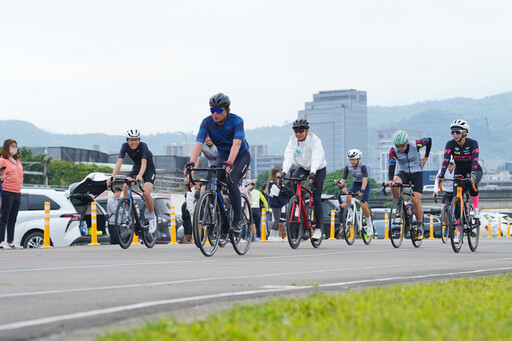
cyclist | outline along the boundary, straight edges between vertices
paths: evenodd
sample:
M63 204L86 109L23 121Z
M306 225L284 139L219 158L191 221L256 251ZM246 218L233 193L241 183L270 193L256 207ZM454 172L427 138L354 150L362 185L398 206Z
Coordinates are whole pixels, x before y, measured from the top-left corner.
M112 174L111 178L107 179L107 186L114 181L123 163L124 158L126 154L132 159L133 163L132 169L127 176L127 180L133 180L133 178L138 181L144 181L144 191L143 195L149 213L147 217L149 225L149 232L152 233L156 232L157 224L154 212L154 202L151 194L154 184L156 172L152 153L149 149L146 143L140 141L141 132L136 129L130 129L125 132L126 142L122 144L117 163ZM128 183L123 185L123 197L127 196Z
M467 137L470 127L466 120L456 119L450 125L451 132L453 139L448 141L444 150L444 159L440 170L439 177L441 179L445 177L449 162L452 157L455 163L455 175L467 176L468 173L472 179L475 186L475 188L483 176L483 171L478 161L479 153L479 149L477 141ZM473 217L476 219L480 219L478 191L476 191L470 186L469 191L473 202L474 208Z
M321 202L321 195L326 174L326 166L325 153L320 138L309 131L310 125L306 119L300 118L295 120L292 126L294 133L290 138L284 153L283 169L282 174L284 178L294 162L299 167L293 172L293 177L308 176L309 184L313 184L314 214L317 227L311 239L321 239L322 235L323 217L323 210Z
M394 146L390 149L389 158L389 172L387 185L391 186L397 183L407 183L411 182L413 186L413 196L411 196L411 201L413 205L416 222L414 223L423 225L423 208L421 203L421 199L423 190L423 167L428 159L431 148L432 141L430 137L425 137L415 141L410 141L407 133L403 130L399 130L394 133L393 140ZM395 199L398 197L398 188L391 187L392 194ZM425 155L422 158L419 151L422 147L426 147ZM400 171L395 176L395 170L397 162L400 167Z
M195 163L201 152L207 136L208 135L217 149L218 154L226 171L231 176L231 181L225 181L226 174L219 174L219 179L227 183L230 201L233 209L233 223L228 232L234 234L239 234L241 230L241 196L239 187L239 183L249 166L251 160L249 150L249 146L245 138L244 123L241 117L230 112L230 101L229 97L222 93L217 93L211 97L209 101L211 116L206 117L201 123L194 148L191 154L189 163L187 163L185 171L194 167Z
M368 173L367 166L361 163L362 153L359 149L352 149L348 151L347 155L350 164L345 167L342 179L337 184L340 189L344 186L349 173L353 176L353 183L349 191L350 192L356 193L362 198L361 203L361 207L366 218L366 231L367 235L373 235L373 228L368 228L373 226L370 211L368 207L368 202L370 195L370 187L368 179ZM346 203L350 204L352 199L352 195L346 195Z

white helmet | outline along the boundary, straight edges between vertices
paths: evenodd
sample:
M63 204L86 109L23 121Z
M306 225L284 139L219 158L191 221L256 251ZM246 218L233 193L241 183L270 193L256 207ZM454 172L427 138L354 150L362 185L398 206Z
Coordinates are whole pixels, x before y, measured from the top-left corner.
M360 159L362 156L362 152L360 150L356 149L352 149L348 151L347 156L348 158L352 160L353 159Z
M140 131L136 129L131 129L126 131L125 136L127 138L140 138Z
M464 120L460 119L456 119L451 123L450 127L452 130L459 129L466 130L469 134L469 129L470 127L468 123Z

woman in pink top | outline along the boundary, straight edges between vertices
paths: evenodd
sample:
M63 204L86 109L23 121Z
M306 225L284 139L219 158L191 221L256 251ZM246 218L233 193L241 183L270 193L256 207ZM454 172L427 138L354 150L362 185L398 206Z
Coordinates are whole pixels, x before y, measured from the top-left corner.
M0 152L0 168L5 167L4 171L5 177L3 184L2 201L0 223L0 247L5 250L10 249L22 249L22 247L18 246L13 243L14 235L14 230L21 201L21 189L23 182L23 168L17 152L17 142L11 138L4 141L3 146ZM7 239L4 238L7 227Z

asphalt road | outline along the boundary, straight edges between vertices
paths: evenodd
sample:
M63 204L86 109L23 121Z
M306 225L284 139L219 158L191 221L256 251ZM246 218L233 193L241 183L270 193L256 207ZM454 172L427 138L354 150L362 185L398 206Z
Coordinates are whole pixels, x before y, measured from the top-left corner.
M49 249L11 250L0 251L0 340L27 340L37 339L52 340L87 339L114 327L136 325L156 315L201 316L211 311L235 302L266 299L277 296L301 294L319 290L342 291L357 288L408 282L434 280L456 277L512 272L512 238L488 239L483 238L476 253L470 252L466 242L459 254L455 254L448 244L444 245L440 240L425 240L421 248L415 249L407 239L400 249L394 249L388 240L377 240L367 247L359 240L351 247L341 240L324 241L319 249L314 249L309 242L302 243L297 250L292 250L287 243L254 243L246 256L237 256L229 244L210 258L205 258L194 245L158 245L151 249L135 245L124 251L117 246L86 246Z

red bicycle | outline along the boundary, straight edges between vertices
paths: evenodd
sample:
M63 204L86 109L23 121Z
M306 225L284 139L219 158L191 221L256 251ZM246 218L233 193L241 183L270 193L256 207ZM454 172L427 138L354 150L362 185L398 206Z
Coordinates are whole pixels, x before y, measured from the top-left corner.
M316 227L314 224L314 204L312 191L301 185L301 182L308 179L302 177L298 178L284 178L283 179L291 182L292 188L295 188L295 194L290 199L286 207L286 220L285 224L288 242L293 249L297 248L302 240L310 239L312 244L315 248L319 247L322 241L323 236L319 239L314 239L310 238L312 236Z

